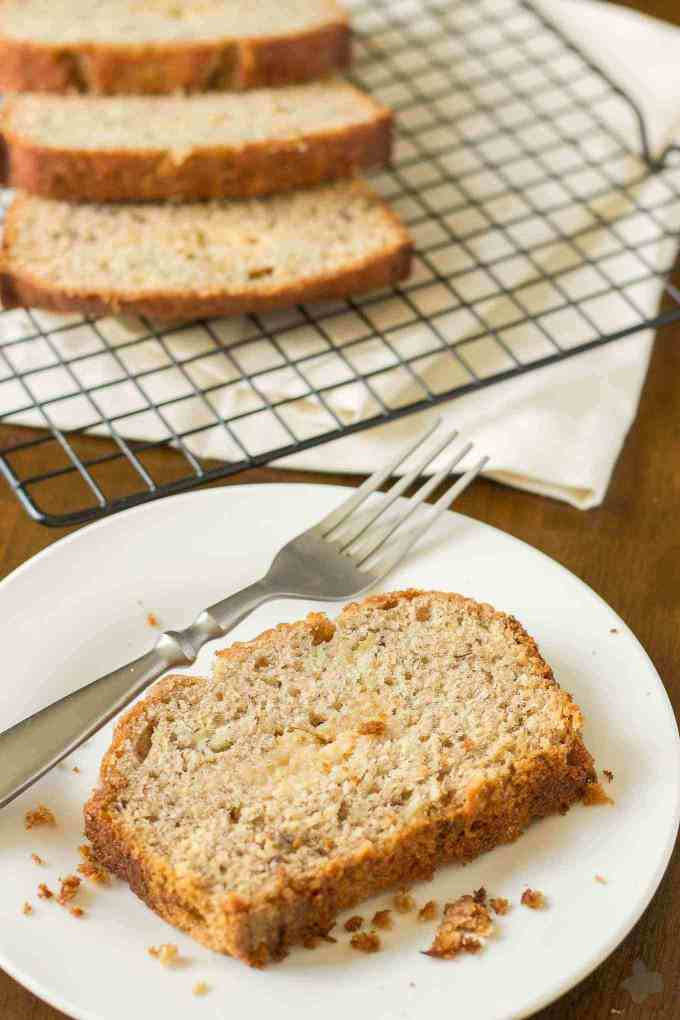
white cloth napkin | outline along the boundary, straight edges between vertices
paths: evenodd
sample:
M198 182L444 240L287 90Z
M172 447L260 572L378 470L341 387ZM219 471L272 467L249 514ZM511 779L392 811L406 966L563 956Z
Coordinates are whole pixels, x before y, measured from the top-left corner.
M603 500L615 462L636 412L654 338L648 331L453 400L440 407L285 458L279 466L337 472L371 472L437 415L476 443L475 454L489 454L487 474L501 482L560 499L585 510ZM647 116L653 146L659 151L675 136L680 123L680 30L597 0L540 0L546 15L557 21L631 92ZM106 319L97 327L130 373L159 368L157 376L145 376L145 390L155 402L174 397L188 384L179 370L167 371L167 348L180 363L212 345L203 330L193 326L167 335L165 355L156 341L125 347L126 342L146 332L135 320ZM80 363L77 372L81 386L108 383L120 375L120 367L80 317L59 317L33 313L43 329L73 321L75 328L52 335L63 357L101 348L102 354ZM225 418L249 411L254 397L250 385L227 385L236 375L233 362L217 351L213 356L187 363L186 372L197 387L221 386L208 399ZM328 430L329 421L317 399L304 396L296 373L286 367L259 379L270 400L301 396L286 412L286 419L300 437ZM193 399L167 407L166 420L176 431L199 429L214 420L205 401ZM197 456L231 459L240 453L219 425L185 440ZM251 452L284 445L285 439L268 433L277 426L270 414L264 433L261 418L242 419L237 434ZM335 411L348 425L369 415L367 388L354 385L332 398ZM627 221L627 241L644 245L647 259L663 266L672 260L667 241L650 242L645 216ZM129 381L96 393L104 415L136 410L139 395ZM52 406L53 421L62 428L87 427L93 412L81 395ZM170 437L156 414L141 410L119 425L120 434L142 439ZM381 396L394 406L422 397L402 371L396 373L383 387ZM12 346L10 360L17 370L46 365L43 341ZM583 321L568 313L551 324L552 333L565 347L580 343ZM606 331L625 325L630 313L615 296L597 309L600 327ZM653 280L635 286L634 301L647 316L656 314L662 285ZM247 336L248 322L234 318L213 323L214 332L230 347ZM634 145L638 134L624 103L614 104L608 113L609 123ZM340 362L335 353L320 354L317 366L307 363L306 372L317 372L312 384L328 385ZM0 375L0 413L26 404L25 394L14 380L3 383ZM0 343L14 339L27 327L20 312L0 314ZM434 355L424 371L429 381L446 388L446 373L454 370L452 359ZM42 397L64 393L64 369L48 367L40 381ZM362 373L381 367L385 346L368 343L360 352ZM251 344L239 366L246 371L263 367L268 345ZM606 218L611 222L630 211L624 195L607 198ZM663 185L652 177L634 193L643 209ZM606 232L595 232L586 253L597 258L606 243ZM405 325L399 336L405 347L419 343L418 327ZM479 374L494 370L487 358L498 356L479 349L475 366ZM504 312L502 298L487 313L487 321L501 325ZM680 228L680 202L665 209L666 222ZM565 236L579 227L577 209L560 224ZM24 424L44 424L33 411L13 418ZM533 295L538 304L550 297L547 291ZM394 0L403 4L420 0Z

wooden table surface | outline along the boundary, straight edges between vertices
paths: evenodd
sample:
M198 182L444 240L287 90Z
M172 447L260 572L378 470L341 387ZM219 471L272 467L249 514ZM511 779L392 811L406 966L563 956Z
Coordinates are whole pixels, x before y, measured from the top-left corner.
M456 509L525 540L567 566L596 590L620 614L638 636L660 672L677 712L680 707L680 531L677 524L680 505L680 328L668 327L657 339L637 421L630 432L603 506L585 513L547 499L511 490L483 480L462 497ZM594 974L557 1003L537 1015L543 1020L609 1020L620 1015L627 1020L680 1020L680 855L676 852L659 891L633 932ZM0 578L67 532L48 530L30 521L5 487L0 483ZM42 1003L0 970L0 1020L58 1020L63 1014ZM319 475L261 469L220 483L301 481L357 485L356 477ZM638 960L649 970L661 975L663 989L636 1005L623 984ZM627 0L625 4L680 23L678 0ZM172 476L172 453L158 452L153 473L161 481Z

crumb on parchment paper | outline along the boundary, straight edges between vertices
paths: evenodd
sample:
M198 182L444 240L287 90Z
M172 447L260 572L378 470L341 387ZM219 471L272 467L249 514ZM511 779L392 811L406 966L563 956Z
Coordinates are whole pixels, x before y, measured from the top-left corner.
M33 907L29 901L24 901L22 908L22 914L26 916L31 916L34 912Z
M194 986L192 991L195 996L204 996L208 994L210 990L210 986L204 981L198 981Z
M510 904L509 900L503 897L493 897L489 899L489 904L494 912L498 915L503 915L507 914L510 908Z

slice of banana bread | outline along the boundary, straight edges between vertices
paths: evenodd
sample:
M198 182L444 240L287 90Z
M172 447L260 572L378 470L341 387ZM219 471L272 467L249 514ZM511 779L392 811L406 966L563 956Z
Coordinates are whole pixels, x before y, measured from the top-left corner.
M196 91L239 89L312 80L349 64L350 40L347 15L334 0L0 0L0 91L92 92L101 94L170 93L176 90Z
M0 262L0 297L5 308L35 306L57 311L77 310L94 314L137 313L161 320L176 320L268 310L324 298L341 297L386 286L409 275L412 242L399 220L365 183L347 181L260 199L184 204L75 205L20 193L7 212Z
M85 807L86 831L100 860L123 878L159 914L210 947L258 966L282 956L288 946L331 927L338 912L391 885L430 876L439 863L472 858L502 842L515 840L533 818L569 808L595 779L591 757L581 741L581 711L555 681L532 639L513 618L457 595L413 590L373 597L347 607L335 622L318 613L218 653L212 678L169 677L119 721L113 742L102 763L100 785Z
M361 169L385 164L390 154L392 116L386 108L352 86L337 80L235 93L216 93L166 97L141 96L127 97L20 95L9 99L0 116L0 124L6 147L6 184L48 197L77 201L107 201L249 197L309 186L352 175Z

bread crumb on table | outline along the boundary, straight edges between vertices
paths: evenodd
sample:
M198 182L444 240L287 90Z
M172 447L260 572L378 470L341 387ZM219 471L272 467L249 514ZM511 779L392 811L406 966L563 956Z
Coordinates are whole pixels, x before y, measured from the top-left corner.
M612 771L607 769L603 769L603 774L607 779L610 784L614 779L614 775Z
M347 932L356 932L363 926L364 920L362 916L358 915L354 915L344 922L344 927Z
M489 904L494 912L499 915L503 915L507 914L510 908L510 901L503 897L494 897L489 899Z
M22 914L26 916L30 916L34 913L32 905L29 901L24 901L22 908Z
M158 628L160 625L157 617L153 612L149 612L146 619L149 627L154 628Z
M368 954L378 952L382 946L378 934L372 933L361 932L351 937L350 945L357 950Z
M31 861L35 864L39 866L43 865L45 863L43 859L36 853L31 853Z
M55 816L51 810L43 804L39 804L35 809L26 811L25 816L25 829L29 830L35 827L44 826L48 826L53 827L57 825Z
M158 960L164 966L170 966L177 962L179 957L179 952L178 947L174 944L160 944L162 945L149 947L148 951L149 955Z
M50 888L44 883L40 883L38 886L38 890L37 894L39 898L43 899L48 900L53 898L54 894Z
M477 901L473 895L465 894L452 903L445 904L444 914L431 947L424 954L437 959L455 959L461 952L476 953L482 949L484 940L492 934L494 926L486 907Z
M77 906L69 906L68 909L72 916L79 918L83 917L85 912L81 907Z
M419 921L430 921L436 919L438 911L438 907L436 901L430 900L419 910L418 917Z
M392 929L393 925L391 914L391 910L387 909L375 912L371 922L373 926L383 930L388 930Z
M413 910L416 905L415 901L412 895L405 890L396 893L393 899L393 903L396 910L400 913L407 913Z
M523 893L521 897L521 903L533 910L545 909L547 906L547 901L544 893L539 890L534 890L528 887Z
M210 990L210 986L204 981L198 981L193 988L193 994L196 996L204 996L208 994Z
M80 774L81 770L78 766L73 766L72 771L74 772L72 773Z

